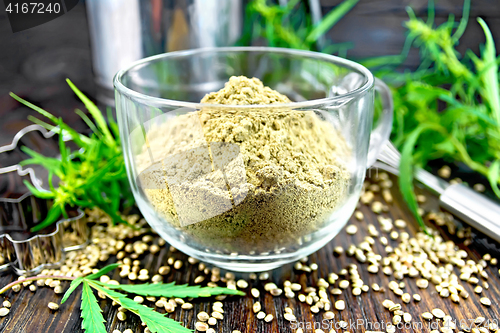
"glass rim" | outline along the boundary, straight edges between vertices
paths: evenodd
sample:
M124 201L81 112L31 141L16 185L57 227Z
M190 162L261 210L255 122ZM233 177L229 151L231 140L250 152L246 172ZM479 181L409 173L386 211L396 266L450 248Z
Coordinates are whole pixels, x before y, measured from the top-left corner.
M155 107L168 107L172 106L192 108L196 109L207 108L229 108L233 109L238 108L244 109L277 108L301 108L332 103L344 100L347 98L354 98L361 95L374 86L374 77L370 70L360 64L353 61L336 56L312 51L273 47L265 47L251 46L249 47L217 47L201 48L164 53L144 58L134 62L117 72L113 80L113 84L116 91L130 98ZM169 99L151 96L134 90L127 87L122 83L122 78L130 71L136 67L161 59L184 57L192 55L205 53L244 52L264 52L279 53L303 56L308 58L326 61L341 65L352 70L355 70L364 75L367 79L365 83L360 87L341 95L298 102L284 103L245 105L219 104L198 103Z

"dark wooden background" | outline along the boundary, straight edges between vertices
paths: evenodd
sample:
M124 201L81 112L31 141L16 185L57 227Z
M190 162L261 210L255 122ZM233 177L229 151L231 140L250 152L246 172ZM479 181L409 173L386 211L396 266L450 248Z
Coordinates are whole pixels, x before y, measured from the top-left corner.
M27 116L34 112L22 107L7 95L11 91L63 117L78 128L84 128L74 115L73 108L81 106L63 80L68 77L88 95L95 96L96 88L93 82L85 6L81 3L66 15L44 25L14 34L11 31L1 3L0 24L0 146L8 143L17 131L29 124ZM426 0L361 0L354 10L338 23L328 36L336 42L353 41L356 48L347 54L354 57L360 57L400 53L404 40L404 29L401 23L407 18L405 7L412 6L419 15L426 15ZM26 290L16 294L11 292L6 295L14 304L10 315L0 319L0 332L36 333L40 332L59 333L80 332L79 301L74 296L54 314L45 306L49 301L61 299L45 288L33 294ZM267 313L278 313L278 318L269 324L256 320L250 310L252 302L250 297L236 299L225 302L225 319L216 331L224 333L236 329L246 332L292 332L289 324L282 318L283 309L287 304L293 306L301 322L321 321L321 317L312 315L307 307L281 297L277 299L268 295L260 297ZM417 318L419 313L439 306L458 319L469 319L481 315L494 319L499 319L500 281L498 270L488 269L490 289L485 293L494 303L489 309L483 308L474 296L459 306L440 298L432 287L424 292L419 291L424 300L419 304L403 305ZM320 276L326 277L328 272L337 272L353 260L344 256L337 258L332 255L333 247L339 245L345 246L354 241L360 242L366 234L365 228L368 222L378 225L375 215L363 206L366 221L362 223L352 220L361 228L356 236L346 236L345 230L328 245L310 257L310 262L318 262L320 269L317 273L296 275L289 265L273 272L273 277L277 282L289 278L300 280L303 285L314 284ZM370 292L354 298L349 291L340 297L347 302L348 308L339 315L344 320L363 318L369 320L386 321L391 318L380 302L385 298L396 300L393 294L387 291L383 293ZM500 45L500 0L473 0L471 17L482 16L489 25L498 45ZM115 328L122 330L129 327L136 332L143 332L137 319L132 316L124 324L115 319L116 307L111 307L110 302L102 301L101 306L108 321L106 325L110 333ZM487 252L499 257L498 245L483 235L477 234L472 245L468 249L477 259ZM397 199L387 215L394 218L403 218L410 222L407 231L413 235L416 230L414 221L394 187L393 194ZM468 48L478 51L477 45L485 39L473 18L460 45L461 50ZM443 21L450 12L460 16L462 4L461 0L443 0L436 3L438 21ZM209 307L209 302L196 302L195 311L178 311L171 316L194 328L193 314ZM185 259L181 253L169 254L166 249L155 256L146 258L148 268L159 268L170 255ZM192 282L197 273L196 269L186 266L185 270L168 276L169 281ZM387 285L389 279L381 274L372 275L360 269L363 280L369 284L374 282ZM322 0L325 10L340 2L336 0ZM4 285L15 278L10 275L0 276L0 284ZM414 52L406 64L413 67L419 60ZM412 292L417 292L413 283L409 284ZM365 330L355 329L349 331L360 332ZM441 235L449 237L443 229Z

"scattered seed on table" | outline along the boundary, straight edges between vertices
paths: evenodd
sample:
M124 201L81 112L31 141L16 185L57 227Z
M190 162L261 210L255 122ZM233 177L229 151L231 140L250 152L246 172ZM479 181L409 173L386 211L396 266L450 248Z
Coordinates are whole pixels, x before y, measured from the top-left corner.
M425 312L421 314L422 317L427 320L432 320L433 318L433 314L429 312Z
M356 211L354 215L357 220L362 221L364 218L364 214L360 211Z
M220 314L224 313L224 311L222 307L220 306L215 306L215 304L212 308L213 311L215 312L222 313Z
M196 322L195 325L195 329L199 331L203 332L207 331L209 327L207 323L201 322Z
M440 177L445 178L449 178L451 174L451 168L449 166L445 165L446 166L441 167L437 172Z
M367 272L374 273L372 274L378 273L379 269L377 265L369 265L367 269L369 271Z
M183 304L182 303L181 308L185 310L189 310L193 309L193 304L188 302L187 302Z
M126 313L121 311L120 310L117 314L117 316L118 320L123 321L125 321L127 316L126 317Z
M314 305L310 307L310 310L311 312L316 314L319 313L320 310L318 306L316 305Z
M172 303L168 302L164 304L165 309L167 313L171 313L175 311L175 307Z
M346 321L342 320L338 322L339 327L344 328L344 329L348 327L348 323Z
M266 314L262 311L261 311L257 313L256 318L260 320L264 319L266 316Z
M405 221L401 219L396 219L394 222L394 226L395 226L400 229L402 229L406 228L407 224L406 221Z
M201 275L197 276L194 280L194 283L197 284L202 283L205 279L205 277Z
M387 309L388 309L394 305L394 302L388 299L385 299L382 303L383 306Z
M160 266L158 273L161 275L166 275L171 271L170 266L162 266L161 268Z
M343 300L339 300L335 302L335 308L340 311L344 310L345 308L345 302Z
M35 284L31 284L29 287L29 289L31 292L35 292L37 289L36 285Z
M125 333L134 333L132 329L128 328L129 329L126 329L122 332Z
M403 320L405 323L409 323L410 322L412 318L411 314L406 312L406 313L403 314Z
M421 301L421 296L418 294L413 294L413 297L414 301L419 302Z
M272 314L268 314L264 317L264 321L267 322L271 322L273 320L274 316Z
M356 287L352 289L352 292L354 296L359 296L362 292L361 288L357 287Z
M397 303L399 304L394 304L394 305L388 308L388 309L390 312L394 312L401 309L401 304Z
M332 311L328 311L326 312L325 312L323 316L324 316L324 318L328 320L333 319L334 319L335 316L333 312Z
M440 319L444 318L445 314L446 315L443 310L439 309L440 308L436 308L431 311L431 312L436 318Z
M396 329L397 328L393 325L387 325L386 330L387 333L395 333Z
M222 320L223 318L223 314L219 312L212 312L212 317L216 318L214 319Z
M338 255L339 256L343 254L344 253L344 249L340 246L336 246L334 249L334 254Z
M371 206L371 210L376 214L380 214L384 208L384 205L379 201L374 201Z
M217 319L214 317L209 317L208 322L209 325L212 326L216 325L217 323Z
M404 293L401 297L403 301L403 302L408 303L411 301L411 295L408 293Z
M13 291L17 293L18 292L21 290L21 285L14 285L12 288Z
M485 317L479 316L475 319L474 323L477 325L482 325L486 319Z
M445 288L441 290L440 295L441 297L446 298L450 296L450 293L448 289L446 288Z
M347 289L349 286L349 281L345 280L343 280L339 282L339 287L343 289Z
M270 293L271 295L276 297L279 296L283 293L283 290L281 288L278 288L270 290Z
M429 281L426 279L417 279L416 283L417 287L418 287L422 289L424 289L428 287Z
M255 313L259 313L257 312L261 311L261 305L259 301L256 301L253 305L253 312Z
M173 265L174 269L178 270L179 269L183 266L183 262L180 260L176 260Z
M197 317L199 321L203 321L203 322L207 321L210 317L207 312L203 311L197 314Z
M155 274L151 279L152 282L155 283L163 282L163 278L162 275L158 274ZM196 282L196 279L195 280Z
M339 288L333 288L331 290L330 288L330 292L333 294L331 295L340 295L342 294L342 290Z
M296 319L295 315L294 315L290 313L286 313L285 312L284 317L287 321L293 322L291 321L296 321Z
M0 308L0 317L3 317L9 314L10 311L9 308L5 307L1 307L3 308Z
M490 306L491 304L491 303L490 299L486 297L482 297L480 300L481 303L486 306Z
M59 305L58 304L53 302L49 302L47 306L48 306L48 308L55 311L59 309Z
M358 229L356 225L351 225L353 224L346 226L346 232L351 235L353 235L357 233Z
M233 330L232 333L241 333L241 331L237 330Z
M248 282L242 279L241 279L236 282L237 287L241 289L244 289L248 287Z

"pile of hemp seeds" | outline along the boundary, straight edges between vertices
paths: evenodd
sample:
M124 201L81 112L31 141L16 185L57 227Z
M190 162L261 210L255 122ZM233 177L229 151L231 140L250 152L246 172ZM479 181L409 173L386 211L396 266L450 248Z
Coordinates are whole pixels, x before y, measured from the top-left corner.
M283 323L298 324L297 307L292 306L297 301L306 306L313 315L331 323L332 329L326 331L321 328L314 329L314 333L349 332L346 298L348 293L358 297L365 293L383 293L386 298L381 304L390 313L391 321L380 330L367 332L391 332L402 331L400 327L420 320L434 325L431 333L471 332L475 333L500 332L495 320L479 316L466 324L458 325L456 320L440 308L427 309L420 314L420 318L413 318L411 308L423 298L417 293L409 293L410 289L434 289L442 299L457 304L478 300L485 308L492 305L488 295L488 270L498 265L498 260L487 253L478 261L473 260L466 251L450 240L445 240L433 229L433 237L420 232L413 238L406 230L410 227L403 219L394 220L384 215L392 201L392 182L386 173L380 173L371 181L366 181L359 205L351 222L345 229L348 237L357 235L359 229L366 229L367 236L360 242L351 244L347 248L335 247L332 256L347 256L350 263L338 272L330 272L322 277L319 265L304 258L294 265L294 279L284 281L281 286L270 280L270 273L249 274L247 279L237 279L234 273L226 272L179 253L151 230L139 215L130 215L125 218L135 229L125 225L112 225L108 216L97 210L87 211L89 221L95 223L92 229L91 243L85 249L69 253L64 264L58 270L45 270L41 274L52 276L84 276L96 272L104 263L115 262L121 263L119 275L122 283L148 282L155 283L162 282L184 268L196 271L195 284L206 286L224 286L245 291L253 299L251 307L243 311L252 312L255 319L267 323L277 320ZM210 307L211 311L201 311L192 316L197 319L191 328L199 332L222 332L225 295L218 295ZM7 316L17 293L25 288L35 294L39 288L52 288L55 294L62 294L70 283L48 278L34 283L27 281L14 286L0 309L0 316ZM175 314L181 311L197 311L189 299L172 299L136 296L134 301L154 307L157 311ZM470 244L470 230L457 228L451 216L444 212L422 212L428 221L432 221L439 226L447 226L449 233L456 235L463 245ZM282 313L276 313L267 309L263 301L264 293L290 300ZM360 274L364 269L382 282L384 275L391 280L387 285L363 281ZM168 247L167 260L162 259L155 269L147 269L146 265L163 249ZM367 222L360 206L368 206L377 218L378 226ZM127 312L119 307L116 316L122 326L127 324ZM57 311L59 297L55 297L48 305L49 311ZM104 274L100 281L110 283L121 283ZM135 328L126 328L111 333L135 333ZM307 279L316 283L304 284L303 274L310 275ZM418 196L420 204L426 200L426 196ZM305 329L298 327L294 332L303 333ZM381 246L385 249L381 254L375 249ZM241 333L237 328L231 333ZM145 326L143 332L151 332ZM473 293L466 292L472 287Z

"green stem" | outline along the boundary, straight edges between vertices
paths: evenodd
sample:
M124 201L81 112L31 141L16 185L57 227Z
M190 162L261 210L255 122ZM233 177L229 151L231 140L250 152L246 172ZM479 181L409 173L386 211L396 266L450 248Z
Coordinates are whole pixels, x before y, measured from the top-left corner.
M15 280L17 281L12 282L0 289L0 294L2 294L12 288L13 286L21 284L28 281L32 281L44 279L48 279L63 280L67 280L71 281L77 279L74 277L60 276L40 275L20 280Z

